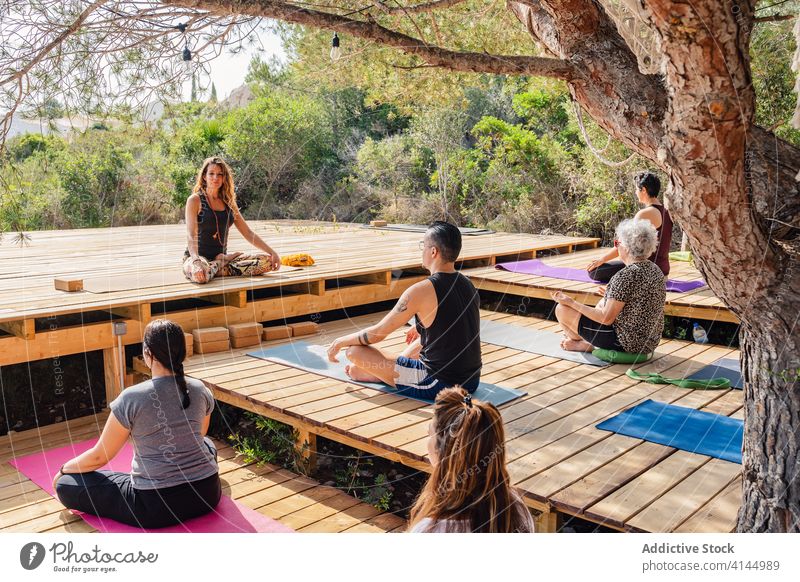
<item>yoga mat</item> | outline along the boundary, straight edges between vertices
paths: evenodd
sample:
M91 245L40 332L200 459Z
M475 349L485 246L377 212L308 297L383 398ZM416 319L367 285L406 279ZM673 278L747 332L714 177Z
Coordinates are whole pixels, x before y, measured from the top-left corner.
M725 416L650 400L646 401L619 414L597 425L596 428L660 444L741 464L742 460L742 449L743 421Z
M722 378L727 378L730 382L732 388L743 389L744 383L741 375L739 359L726 358L722 358L699 370L686 378L692 380L704 380Z
M238 503L224 494L217 506L211 513L170 527L148 530L123 524L114 520L74 511L79 516L92 526L104 533L137 533L146 532L169 533L245 533L250 532L273 533L294 532L290 528L272 519ZM56 498L52 485L54 475L63 464L90 448L96 443L97 438L11 460L11 464L49 494ZM102 469L123 472L130 472L133 455L133 446L128 441L113 460Z
M588 352L573 352L564 350L559 346L564 336L552 332L487 320L481 320L481 341L487 343L533 353L600 367L611 365Z
M345 367L349 362L344 352L340 352L338 357L339 363L330 362L327 357L327 347L313 344L303 341L297 341L248 353L249 356L268 360L327 377L368 387L388 393L397 393L396 389L383 383L357 382L351 379L345 372ZM526 392L481 382L473 394L473 398L493 403L498 406L514 400L526 394ZM412 398L421 402L432 403L433 400ZM413 397L397 394L409 398Z
M495 268L512 272L589 283L602 284L591 278L586 270L566 267L559 267L546 264L540 260L534 259L496 264ZM683 293L706 286L705 282L701 280L687 281L668 279L666 283L666 291Z
M362 228L366 228L372 230L382 230L406 232L414 232L423 233L427 231L428 226L426 225L400 224L391 224L382 227L372 226L368 224L362 226ZM465 236L475 236L495 233L495 231L481 228L459 227L461 234Z
M96 294L101 294L127 290L163 287L181 284L192 284L185 276L180 267L172 269L159 271L144 271L135 273L119 274L112 274L84 279L83 284L84 291ZM253 277L245 277L227 278L241 281L245 279L254 280L260 280L264 278L280 278L285 273L300 270L300 267L282 266L280 270ZM226 279L225 277L218 277L211 281Z

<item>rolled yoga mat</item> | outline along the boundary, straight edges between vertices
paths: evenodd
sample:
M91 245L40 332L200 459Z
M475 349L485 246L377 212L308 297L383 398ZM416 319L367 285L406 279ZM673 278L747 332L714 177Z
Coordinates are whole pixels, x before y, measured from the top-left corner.
M223 495L215 509L207 514L170 527L149 530L131 526L110 519L79 512L74 512L92 526L103 533L140 533L144 532L165 533L288 533L294 530L233 500L228 495ZM98 439L93 439L14 459L10 464L52 496L56 497L52 484L55 474L63 464L92 447ZM102 469L129 473L133 456L133 446L128 441L112 461Z
M398 223L394 224L388 224L385 226L372 226L368 224L362 225L362 228L373 230L381 230L405 232L425 233L428 229L428 225L401 224ZM460 233L465 236L476 236L495 233L495 231L481 228L459 227Z
M537 259L497 264L495 268L516 273L533 275L589 283L603 284L591 278L585 269L551 266ZM668 279L666 283L666 291L671 292L683 293L706 286L705 282L701 280L687 281Z
M376 389L384 392L412 398L403 394L397 394L397 389L382 383L358 382L351 379L345 372L345 366L349 363L343 351L338 354L339 363L335 363L328 360L326 347L302 341L297 341L248 353L251 356L271 361L323 376ZM493 403L497 407L514 400L528 393L525 392L481 382L473 394L473 398ZM422 402L431 403L433 400L413 398Z
M482 342L551 357L603 367L611 364L602 360L590 353L565 351L559 346L564 336L552 332L487 320L481 320L480 337Z
M712 413L650 400L646 401L623 412L597 425L596 428L656 443L694 453L701 454L741 464L742 460L741 450L744 421Z
M726 358L722 358L702 368L686 378L690 380L706 380L722 378L727 378L730 382L730 386L733 388L743 389L744 384L740 369L740 364L738 359Z

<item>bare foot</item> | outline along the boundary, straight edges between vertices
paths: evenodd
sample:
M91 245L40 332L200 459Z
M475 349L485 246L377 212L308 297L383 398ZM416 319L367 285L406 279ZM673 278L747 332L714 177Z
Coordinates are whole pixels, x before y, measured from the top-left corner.
M593 349L593 345L584 340L576 340L569 339L562 341L561 348L567 351L584 352L591 352Z
M192 272L191 279L193 282L202 284L207 282L207 276L205 271L201 268L199 269L193 269Z
M375 376L368 373L355 366L351 365L345 365L345 373L353 380L359 382L381 382L381 380Z

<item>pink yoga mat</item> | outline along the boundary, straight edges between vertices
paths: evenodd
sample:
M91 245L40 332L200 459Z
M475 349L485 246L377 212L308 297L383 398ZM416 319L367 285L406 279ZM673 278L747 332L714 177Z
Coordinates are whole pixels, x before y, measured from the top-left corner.
M293 532L293 530L274 520L240 504L228 497L223 495L215 510L205 515L174 526L152 530L148 530L123 524L114 520L75 511L74 513L101 532L108 533L135 533L146 532L169 533L244 533L248 532L277 533ZM96 443L98 439L93 439L14 459L10 464L55 498L52 482L54 475L63 464L90 448ZM134 449L129 442L124 447L110 463L102 469L129 473Z
M588 272L584 269L551 266L537 259L497 264L495 268L517 273L541 276L590 283L600 283L589 276ZM705 282L701 280L687 281L669 279L666 283L666 291L684 293L705 286Z

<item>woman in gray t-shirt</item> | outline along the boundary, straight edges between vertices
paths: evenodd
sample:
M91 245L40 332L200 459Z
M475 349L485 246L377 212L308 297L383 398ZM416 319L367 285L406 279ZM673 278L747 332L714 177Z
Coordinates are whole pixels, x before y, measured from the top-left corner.
M54 487L59 498L66 507L148 529L170 526L212 511L222 496L215 449L211 440L205 437L214 405L213 395L201 382L184 377L183 367L186 351L183 329L169 320L154 320L145 329L143 341L144 361L152 369L152 379L127 389L110 404L111 413L99 441L93 448L64 464L54 478ZM129 437L135 450L130 473L100 471L123 447Z

